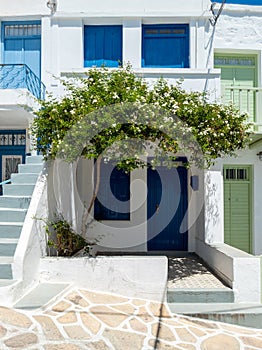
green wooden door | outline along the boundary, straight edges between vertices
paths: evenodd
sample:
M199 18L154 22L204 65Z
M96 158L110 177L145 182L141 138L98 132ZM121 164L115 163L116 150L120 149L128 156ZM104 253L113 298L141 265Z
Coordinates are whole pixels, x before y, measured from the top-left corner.
M215 55L215 68L221 68L221 87L222 99L223 103L232 103L243 112L247 112L250 116L250 121L255 121L256 115L256 111L255 107L256 103L255 99L256 97L254 91L249 89L257 86L257 69L256 56L252 55L250 56L238 55L240 56Z
M224 170L224 241L225 243L249 253L252 253L251 243L252 239L251 224L251 166L239 166L237 167L225 167Z

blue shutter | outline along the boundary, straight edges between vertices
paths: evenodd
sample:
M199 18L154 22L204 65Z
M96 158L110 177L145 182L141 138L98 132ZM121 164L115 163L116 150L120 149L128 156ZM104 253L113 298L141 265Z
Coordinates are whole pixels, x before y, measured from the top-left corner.
M122 26L84 26L84 66L87 67L96 66L100 66L104 65L108 67L118 67L120 62L122 61Z
M189 68L189 32L188 25L184 24L169 25L143 25L142 54L142 66L145 67L185 68Z
M101 177L99 190L98 197L95 202L94 212L94 216L96 220L130 220L130 175L123 172L114 167L112 163L101 163ZM110 187L108 185L110 180Z

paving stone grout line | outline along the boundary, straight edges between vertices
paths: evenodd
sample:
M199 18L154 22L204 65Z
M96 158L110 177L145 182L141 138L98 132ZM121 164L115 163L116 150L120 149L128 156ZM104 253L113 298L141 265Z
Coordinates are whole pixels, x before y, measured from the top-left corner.
M222 349L235 350L241 350L262 349L262 330L237 326L172 314L169 309L167 303L162 305L162 316L159 320L161 303L141 299L131 298L113 294L94 292L82 289L72 289L44 309L32 310L18 310L10 309L0 306L0 349L7 350L13 349L40 350L138 350L218 350ZM158 334L158 342L156 343L156 334Z

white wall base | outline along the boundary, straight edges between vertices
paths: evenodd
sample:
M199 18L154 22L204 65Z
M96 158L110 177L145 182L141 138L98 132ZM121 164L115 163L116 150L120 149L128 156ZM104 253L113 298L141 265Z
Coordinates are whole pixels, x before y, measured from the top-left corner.
M91 290L116 293L125 295L129 297L148 299L161 302L165 301L167 280L168 262L166 257L162 256L152 256L148 257L132 256L122 256L118 257L114 256L113 257L79 258L42 258L40 264L40 280L47 282L55 281L57 283L62 282L73 283L78 287L87 288Z
M196 240L196 252L217 274L221 279L233 289L235 296L235 302L256 303L261 303L261 276L260 257L251 255L242 251L225 244L221 244L209 245L199 240Z

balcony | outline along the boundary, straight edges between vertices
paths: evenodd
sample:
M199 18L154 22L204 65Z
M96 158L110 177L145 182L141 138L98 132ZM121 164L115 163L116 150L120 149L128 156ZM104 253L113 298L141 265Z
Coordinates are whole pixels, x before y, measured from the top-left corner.
M224 88L222 95L222 99L224 103L231 103L241 111L239 112L246 112L249 116L248 122L252 123L254 124L253 131L256 132L262 132L262 87L246 87L239 86L235 87L231 86L233 87L228 87Z
M0 64L0 89L27 89L32 95L38 99L44 99L45 95L45 86L41 81L32 71L27 65L23 64Z

